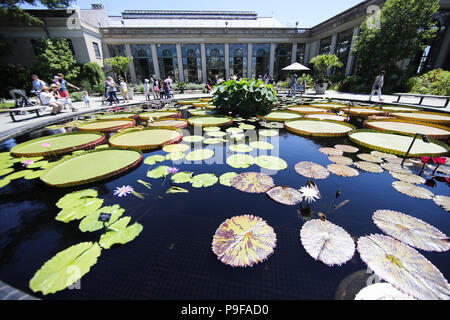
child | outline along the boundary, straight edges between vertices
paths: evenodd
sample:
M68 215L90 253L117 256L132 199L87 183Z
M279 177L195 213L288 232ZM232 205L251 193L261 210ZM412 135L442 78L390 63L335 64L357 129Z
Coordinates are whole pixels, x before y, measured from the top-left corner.
M87 91L82 91L83 95L83 97L86 107L88 108L90 107L90 103L89 96Z
M150 92L150 88L149 79L145 79L144 82L144 92L145 100L150 100L149 94Z

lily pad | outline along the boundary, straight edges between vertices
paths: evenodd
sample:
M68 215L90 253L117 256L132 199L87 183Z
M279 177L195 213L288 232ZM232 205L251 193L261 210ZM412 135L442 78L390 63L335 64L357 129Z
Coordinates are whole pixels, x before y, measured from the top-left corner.
M168 154L167 154L165 158L167 160L178 161L184 158L185 157L185 153L183 152L173 152Z
M70 247L58 253L44 264L35 274L29 283L30 288L35 292L41 291L45 295L59 291L60 291L74 284L84 275L89 272L91 267L97 263L97 260L101 253L101 248L97 243L87 242L83 242Z
M173 186L169 188L166 192L168 194L185 193L189 193L189 190L176 186Z
M154 169L147 172L147 177L156 179L158 178L162 178L168 175L169 174L167 170L170 167L166 166L161 166L163 165L159 166Z
M279 134L278 131L279 130L271 129L261 129L263 130L259 130L259 135L267 137L277 136Z
M216 115L211 115L207 116L197 116L189 118L188 121L190 125L195 126L205 127L212 126L219 126L230 125L233 123L233 119L231 117Z
M160 155L155 155L151 156L147 156L149 157L145 158L144 163L149 165L153 165L157 163L157 162L161 162L165 160L166 158L164 156Z
M183 128L187 126L188 124L187 120L183 119L161 119L153 122L149 122L148 125L150 127L170 127Z
M11 180L5 179L1 179L0 182L0 188L2 188L7 185L11 182Z
M44 170L38 170L27 174L27 175L24 176L24 179L29 180L35 179L40 177L44 172Z
M391 171L389 172L391 175L391 176L398 180L404 181L413 184L423 184L427 181L424 178L418 175L412 174L408 174L398 173Z
M219 179L214 175L216 174L201 174L194 176L191 180L192 186L196 188L207 187L211 186L218 182Z
M162 150L168 153L177 152L184 152L190 149L190 148L188 145L179 143L181 144L171 144L163 146Z
M263 119L267 120L265 121L283 122L288 120L297 119L302 117L303 116L296 112L286 111L275 111L263 116L258 116L258 118Z
M193 176L193 172L179 172L171 176L171 180L175 183L184 183L191 182L192 176Z
M386 170L387 170L390 172L392 172L404 174L412 174L411 170L410 170L407 168L401 167L401 165L400 164L388 163L381 163L380 166Z
M246 172L240 174L236 176L231 179L231 185L235 188L241 191L251 193L263 193L275 186L273 180L270 176L260 173L256 172Z
M363 154L357 154L356 156L360 159L364 161L376 163L382 163L383 161L382 159L373 155L369 154L361 153Z
M273 145L267 142L263 141L252 141L254 142L250 142L249 144L252 148L264 150L270 150L274 148Z
M86 197L78 200L80 201L75 201L76 205L71 207L64 207L58 214L55 219L66 223L75 220L83 219L86 216L94 212L102 206L104 199Z
M82 190L69 193L64 196L60 198L56 204L57 207L62 209L67 208L71 208L79 206L83 204L86 199L84 198L95 198L99 195L98 194L97 190L93 189L86 189Z
M359 151L359 148L358 148L348 145L347 145L338 144L333 147L335 148L342 151L346 153L355 153Z
M87 215L83 219L80 223L79 228L82 232L92 232L103 229L105 225L108 226L118 220L121 215L126 211L117 204L115 205L102 207L94 212ZM99 221L99 216L104 213L111 214L110 220L104 225L103 222Z
M448 127L432 124L426 124L415 121L402 120L398 119L382 119L380 120L369 120L365 121L364 125L369 128L375 129L381 131L390 131L409 134L415 134L417 133L424 134L431 138L446 140L446 139L450 138L450 131Z
M113 132L126 127L134 126L136 122L132 119L127 119L123 118L121 119L99 120L90 121L83 123L79 124L76 126L79 131L98 132Z
M416 300L411 297L397 289L389 283L376 283L365 287L359 291L355 297L355 300L412 300Z
M234 216L222 223L216 231L212 243L212 250L217 256L219 260L225 264L235 267L243 267L252 266L257 263L261 262L268 258L273 252L276 245L276 235L272 227L259 217L248 215Z
M358 161L353 163L358 169L369 172L374 173L381 173L384 171L382 167L374 163L365 161Z
M235 168L247 168L254 164L255 163L255 159L251 156L246 154L234 154L227 158L226 163L232 167Z
M242 123L240 125L239 123L239 128L245 130L254 130L255 128L255 126L253 125Z
M295 171L299 174L305 177L315 179L325 179L329 176L330 172L324 167L320 165L313 162L303 161L304 162L300 162L295 165Z
M398 192L402 193L411 197L422 199L432 199L434 195L431 191L422 187L419 187L407 182L401 181L393 181L392 185Z
M132 217L123 217L112 224L108 227L108 231L100 237L99 243L102 248L108 249L115 244L124 244L133 240L143 231L143 227L140 223L135 223L129 226L128 225Z
M203 136L199 136L194 135L190 136L184 136L182 139L183 141L191 143L198 142L199 142L205 139Z
M421 220L397 211L387 210L378 210L373 214L372 218L375 224L384 232L388 235L404 243L422 250L443 252L450 249L450 245L449 238L443 233L437 229Z
M346 136L351 131L355 129L353 125L339 121L324 120L312 119L296 119L298 120L286 121L285 126L287 130L296 134L309 136L326 137L333 137Z
M4 177L5 180L13 180L25 177L27 175L33 173L33 170L22 170L10 174Z
M220 131L221 129L222 128L215 126L211 126L213 127L205 127L204 126L203 131L207 132L216 131Z
M230 145L229 148L231 151L245 153L247 152L251 152L253 149L254 148L250 146L245 144L237 144L235 145Z
M260 156L255 159L255 163L259 166L270 170L284 170L288 167L287 163L283 159L273 156L261 155L263 156Z
M149 127L147 128L141 128L131 129L124 132L118 133L110 137L109 141L110 145L122 148L146 150L159 148L164 145L179 142L182 138L182 130L172 127Z
M220 138L226 136L226 132L220 131L210 131L206 133L206 135L212 137L216 138Z
M351 165L353 164L353 160L350 158L343 156L329 156L328 159L332 162L339 164L347 165Z
M231 179L238 175L236 172L228 172L223 174L219 177L220 183L221 184L227 186L231 186Z
M227 141L228 140L226 140L222 138L211 138L203 140L203 143L206 144L221 144Z
M154 111L146 112L139 114L140 119L143 120L147 121L148 120L151 118L155 119L168 118L176 118L180 116L180 115L179 111L173 110L175 111L168 110L164 110L166 111Z
M432 198L434 202L445 210L449 212L450 212L450 197L448 196L438 195Z
M227 129L226 128L226 132L232 134L244 133L243 132L245 131L241 128L232 127Z
M0 169L0 176L3 176L8 174L15 171L14 170L13 168L3 168L5 169Z
M393 154L389 154L387 153L374 150L375 151L371 151L370 154L379 158L386 159L395 159L399 158L397 156Z
M450 286L440 271L423 256L414 249L403 243L390 237L378 234L358 238L357 248L361 258L376 275L402 291L416 298L429 300L434 299L449 299Z
M341 156L343 155L343 151L334 148L322 147L324 148L320 148L319 151L320 152L327 155L336 156Z
M323 221L318 219L308 221L304 224L300 232L301 241L303 246L310 256L317 260L318 260L329 266L336 265L341 265L348 261L353 257L355 250L355 243L349 234L341 227L327 221Z
M192 151L185 156L186 160L191 161L199 161L208 159L214 156L214 151L209 149L199 149Z
M346 177L354 177L359 175L359 172L356 170L345 165L335 164L329 164L327 167L328 170L334 174L339 176Z
M271 199L279 203L292 206L297 204L301 202L303 200L302 193L301 194L298 190L285 186L277 186L268 190L266 193Z

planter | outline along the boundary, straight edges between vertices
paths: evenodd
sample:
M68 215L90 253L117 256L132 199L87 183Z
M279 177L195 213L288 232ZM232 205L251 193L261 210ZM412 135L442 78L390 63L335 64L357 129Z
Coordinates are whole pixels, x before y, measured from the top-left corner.
M328 87L328 83L326 82L322 83L319 83L315 84L316 95L317 94L324 94Z

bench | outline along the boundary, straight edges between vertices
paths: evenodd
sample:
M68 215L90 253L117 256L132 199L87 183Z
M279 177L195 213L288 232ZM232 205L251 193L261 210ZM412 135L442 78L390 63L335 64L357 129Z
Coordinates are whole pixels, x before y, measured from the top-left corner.
M1 113L5 113L9 112L11 118L13 122L16 122L17 121L15 117L15 115L19 114L21 112L29 112L27 113L34 112L39 117L41 116L40 111L45 109L48 107L46 106L36 106L34 107L17 108L13 108L2 110L0 110Z
M443 106L439 106L427 105L425 106L436 107L443 107L443 108L447 107L449 102L450 96L429 95L420 94L402 93L395 93L392 95L397 96L398 96L397 103L399 103L402 96L403 97L416 97L420 98L418 103L416 104L421 106L424 99L424 98L443 99L445 99L446 100L444 105Z

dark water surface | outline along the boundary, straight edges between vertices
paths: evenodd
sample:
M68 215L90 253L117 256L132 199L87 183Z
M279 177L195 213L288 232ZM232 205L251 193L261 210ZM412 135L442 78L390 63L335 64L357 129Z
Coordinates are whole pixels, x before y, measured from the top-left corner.
M264 194L249 194L218 183L211 187L196 189L185 183L179 186L189 189L189 193L165 194L170 185L167 180L146 178L146 172L158 165L171 165L170 160L151 166L142 164L136 169L118 178L90 186L99 191L99 197L104 199L104 206L118 204L126 210L124 214L143 225L143 231L134 241L102 251L98 261L81 280L81 289L66 290L45 296L33 293L28 286L29 281L41 266L58 252L83 241L97 241L103 232L83 233L78 228L79 220L67 224L54 220L59 210L55 205L58 199L68 192L87 188L61 189L46 187L39 179L31 180L19 179L0 189L0 279L13 286L38 297L48 299L334 299L337 288L343 279L358 271L367 269L356 251L352 260L341 266L330 267L315 261L307 254L301 243L299 234L305 219L297 215L297 208L276 203ZM344 178L332 174L325 180L315 180L323 197L311 205L316 219L318 211L325 212L328 220L342 227L355 238L373 233L382 233L371 220L372 213L379 209L397 210L423 220L450 236L450 215L431 200L414 199L398 192L390 185L395 179L386 171L378 174L359 171L360 175L353 178ZM252 214L260 217L273 227L277 237L277 244L273 256L251 268L233 268L220 262L211 249L212 238L219 225L228 218L244 214ZM272 176L276 184L298 188L305 185L307 179L294 172L294 165L301 161L314 161L326 167L330 162L327 156L317 151L322 146L332 147L336 144L352 144L347 138L311 139L291 134L282 129L279 137L268 138L276 147L279 142L279 156L288 163L288 168ZM174 164L181 171L192 171L196 174L215 173L217 177L226 172L262 171L259 166L254 165L246 169L236 169L224 164L183 164ZM441 271L446 279L450 279L450 261L448 253L420 252ZM132 195L121 198L113 196L114 188L129 184L137 191L145 194L144 200ZM437 181L434 188L426 187L437 195L450 195L449 186ZM0 146L3 152L30 137L19 137ZM151 191L135 181L139 179L152 183ZM338 210L332 210L333 206L347 199L351 201ZM144 155L166 154L161 149ZM344 154L356 161L360 161L354 154ZM226 147L215 151L227 155ZM341 196L336 200L337 188L341 189ZM358 146L361 152L371 151Z

